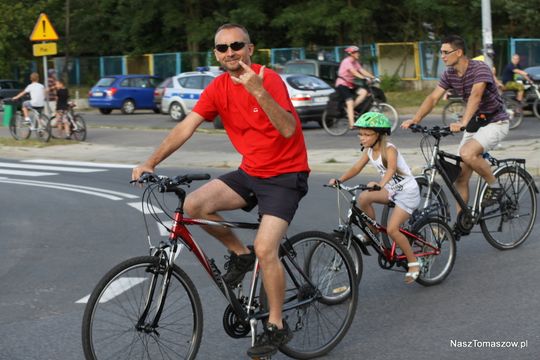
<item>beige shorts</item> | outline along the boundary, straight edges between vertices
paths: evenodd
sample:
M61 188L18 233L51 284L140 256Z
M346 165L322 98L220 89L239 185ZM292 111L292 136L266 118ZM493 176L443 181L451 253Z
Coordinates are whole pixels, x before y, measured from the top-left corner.
M507 135L509 131L509 120L505 120L489 124L485 126L480 128L476 133L470 133L465 131L462 139L458 149L458 154L460 148L467 142L473 139L481 144L485 152L491 150L497 146Z

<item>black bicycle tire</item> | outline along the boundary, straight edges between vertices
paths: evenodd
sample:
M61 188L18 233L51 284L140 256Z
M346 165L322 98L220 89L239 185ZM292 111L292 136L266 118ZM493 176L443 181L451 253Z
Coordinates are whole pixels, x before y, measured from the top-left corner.
M509 123L509 129L512 130L516 128L522 123L524 115L523 112L522 108L520 103L512 99L507 98L503 98L504 101L506 109L510 111L509 116L510 116Z
M51 137L54 139L59 139L63 138L64 133L63 128L58 129L58 123L55 123L54 126L52 125L53 121L56 121L56 114L55 114L50 118L51 130Z
M96 309L96 305L105 291L117 277L128 270L138 266L159 266L159 258L152 256L142 256L129 259L119 264L113 268L102 277L94 289L88 301L84 312L82 324L82 341L84 354L87 360L99 360L95 356L92 338L92 327ZM189 359L195 359L202 340L202 334L204 321L200 297L195 286L187 274L175 264L174 266L171 282L175 279L179 281L189 299L193 313L193 334L190 348L186 358ZM132 321L136 322L137 318Z
M81 114L74 114L73 119L74 123L78 123L81 125L81 129L74 131L72 127L72 138L78 141L85 141L87 136L87 129L85 121Z
M445 205L437 207L438 211L436 215L432 214L429 214L423 217L431 217L435 216L440 218L448 223L451 219L448 200L446 195L441 185L436 182L434 182L432 186L432 193L436 193L437 203ZM420 196L421 202L417 210L413 214L408 223L412 225L416 220L417 214L422 211L423 201L425 201L422 190L428 188L428 179L424 176L416 176L415 179L419 187ZM390 209L388 205L384 205L381 214L381 223L383 226L387 226ZM387 233L381 233L381 238L386 246L390 247L391 242Z
M299 359L310 359L322 356L334 349L347 333L354 318L356 312L358 297L358 289L353 267L352 261L348 252L342 245L337 242L328 234L317 231L308 231L297 234L288 240L294 250L295 245L303 241L307 238L312 238L319 239L333 247L343 257L347 272L353 278L349 279L351 291L351 300L348 306L347 313L341 326L331 340L322 346L312 351L300 351L292 347L291 342L281 346L279 350L288 356ZM261 310L266 312L267 306L267 302L264 288L261 283L259 300L261 305ZM341 306L344 304L332 305L326 305L320 301L316 301L311 304L303 306L314 306L318 304L322 304L322 306ZM308 264L297 264L300 266L305 266ZM283 256L283 252L279 255ZM293 337L293 341L296 339Z
M533 108L533 112L536 118L540 119L540 99L536 98L532 106Z
M447 126L452 122L456 122L454 121L450 121L449 114L449 108L455 105L456 104L461 104L462 107L465 108L465 102L461 99L450 99L448 103L444 106L442 114L442 121L445 126Z
M36 122L43 122L44 126L42 129L39 125L37 130L36 131L36 135L40 141L47 142L50 140L51 136L51 126L49 117L48 117L42 113L40 113Z
M479 221L482 232L486 240L494 247L500 250L508 250L516 248L525 242L532 232L535 222L537 214L537 204L536 189L531 175L521 168L520 167L508 166L495 171L494 174L497 180L504 174L517 174L526 186L531 198L531 208L532 214L531 219L524 233L516 240L510 244L502 244L491 234L485 217L487 209L482 209L482 215ZM505 191L504 199L508 200L508 190L504 184L502 184ZM515 200L515 206L521 203L524 203L521 197ZM485 183L479 199L482 199L487 186Z
M432 269L426 269L424 265L416 282L424 286L431 286L439 284L446 279L452 270L455 263L457 247L456 246L456 242L451 229L447 223L438 218L426 218L418 221L414 226L412 230L413 233L417 234L426 226L435 224L438 227L443 229L450 242L449 251L450 252L449 259L441 273L436 276L435 280L427 279L423 274ZM425 257L421 259L425 261Z
M341 136L346 134L349 130L348 121L346 117L332 117L327 115L327 110L325 110L322 115L321 120L322 126L323 124L323 129L329 134L333 136ZM336 118L339 121L346 121L347 127L346 125L342 131L336 131L332 130L331 131L332 127L329 123L330 121L335 122Z
M12 136L15 140L24 140L29 138L31 134L30 128L28 126L25 135L21 136L19 130L18 132L18 128L17 124L22 122L23 118L22 114L20 112L16 112L12 117L10 123L9 129Z

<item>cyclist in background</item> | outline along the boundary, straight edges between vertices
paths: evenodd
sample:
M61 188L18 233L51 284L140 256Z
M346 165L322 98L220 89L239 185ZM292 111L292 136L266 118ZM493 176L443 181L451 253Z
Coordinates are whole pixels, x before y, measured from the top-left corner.
M36 72L30 74L31 83L22 91L13 98L14 101L18 99L26 94L30 94L30 100L24 101L22 105L22 109L24 116L25 122L30 123L31 121L29 115L29 109L36 108L43 108L45 105L45 88L39 81L39 74Z
M306 194L308 173L307 153L300 120L291 102L285 85L277 73L251 61L254 49L247 31L242 25L226 24L216 30L214 55L226 72L215 78L203 92L193 111L171 131L156 151L144 163L133 170L132 179L136 180L145 172L154 172L155 167L185 143L205 120L210 121L219 115L232 144L243 157L239 169L214 179L188 195L184 207L189 216L219 221L223 221L218 211L240 209L251 209L258 204L261 220L254 244L254 249L262 271L263 282L269 303L269 318L264 331L248 351L249 357L263 357L276 353L279 346L288 342L292 337L292 332L282 316L285 287L284 270L279 259L279 246L295 213L301 198ZM253 268L255 261L255 254L239 240L229 228L206 226L205 230L224 244L232 252L223 278L231 288L239 284L247 271Z
M450 128L454 133L466 128L459 149L459 154L463 160L461 166L462 171L456 181L456 188L466 203L469 197L469 182L474 169L489 185L481 202L484 207L496 204L502 195L503 191L494 176L490 166L483 158L483 153L489 151L505 138L509 130L509 124L508 115L505 110L501 96L497 89L492 72L488 65L483 62L469 60L465 54L465 42L461 37L453 35L443 39L440 51L443 61L447 67L441 76L438 85L424 101L413 118L402 123L402 128L408 128L412 125L420 123L424 117L430 113L447 90L451 89L466 101L466 108L460 121L450 124Z
M521 76L531 83L531 80L527 73L521 69L520 63L520 57L518 54L514 54L511 59L511 62L503 69L502 76L502 80L505 90L516 91L516 100L523 105L524 91L524 85L520 82L515 81L517 76Z
M64 134L67 140L71 139L70 128L70 124L67 118L67 112L69 108L68 106L69 92L64 83L61 79L57 79L55 83L56 95L56 116L57 122L56 126L59 128L63 128Z
M349 55L344 59L343 59L339 67L338 74L335 85L337 91L345 102L347 110L347 114L349 122L349 128L353 130L354 124L354 109L365 99L368 94L365 81L370 81L376 78L373 75L362 67L359 61L360 55L359 48L356 46L350 46L345 49L345 52ZM355 81L357 79L362 80L362 84L359 88Z
M401 249L407 258L408 262L408 271L405 277L405 283L412 284L419 276L420 265L405 235L400 232L400 228L409 218L420 202L419 188L408 165L395 145L386 141L391 131L391 123L384 114L373 112L367 112L360 117L354 125L358 130L362 149L367 148L358 161L338 179L331 179L328 184L335 185L337 181L343 182L359 174L369 162L377 169L381 177L381 181L367 183L371 187L377 185L381 187L381 191L362 192L358 199L358 206L370 217L375 220L375 211L372 203L387 204L391 199L396 205L387 224L387 233ZM376 233L375 229L371 229Z

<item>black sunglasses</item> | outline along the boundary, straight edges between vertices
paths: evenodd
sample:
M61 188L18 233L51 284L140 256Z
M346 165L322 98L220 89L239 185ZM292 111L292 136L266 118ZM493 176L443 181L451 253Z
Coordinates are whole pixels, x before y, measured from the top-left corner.
M217 44L216 43L215 48L218 52L223 53L227 52L227 51L229 47L234 51L238 51L244 48L246 44L245 42L234 42L230 44Z

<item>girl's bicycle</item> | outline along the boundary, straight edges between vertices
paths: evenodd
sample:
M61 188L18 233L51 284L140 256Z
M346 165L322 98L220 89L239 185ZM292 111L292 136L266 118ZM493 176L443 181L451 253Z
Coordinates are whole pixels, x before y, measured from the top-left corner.
M64 115L63 121L58 121L56 112L51 119L51 132L53 138L64 138L69 135L73 139L79 141L85 141L87 134L87 128L83 116L74 112L74 108L77 107L75 103L70 101L68 104L68 109ZM65 130L64 123L65 121L67 121L69 126L69 134L64 133L64 128Z
M257 230L259 223L214 221L184 217L183 208L186 193L183 187L195 180L208 180L209 174L191 174L169 178L146 173L138 181L146 185L142 198L143 209L169 231L168 241L162 241L155 247L150 244L150 255L129 259L116 266L101 279L91 294L84 313L82 328L82 342L86 359L195 359L201 342L203 327L203 312L197 288L181 267L178 256L185 248L192 253L229 304L224 311L223 326L227 334L235 339L245 337L251 334L253 344L257 335L258 324L267 320L268 314L267 297L259 275L259 266L257 260L246 294L241 285L233 289L226 284L214 260L207 257L188 229L187 225L206 225ZM353 263L347 250L325 234L310 232L284 239L280 249L280 258L286 273L286 289L283 310L284 317L295 336L287 344L280 347L280 351L293 358L306 359L322 356L332 350L345 335L355 315L358 295ZM170 193L176 194L178 204L172 216L168 215L164 204L158 193ZM162 210L173 225L166 224L159 216Z
M435 179L439 175L462 210L457 216L453 229L453 233L457 239L470 233L475 224L479 224L482 232L487 241L496 248L501 250L512 249L522 244L531 233L535 222L537 211L537 196L538 190L532 176L527 172L524 159L515 158L497 159L485 152L484 157L492 166L494 175L504 191L503 197L493 206L482 207L482 201L487 185L480 176L476 185L474 198L471 206L467 205L453 184L459 175L461 159L459 156L440 150L440 142L442 138L454 134L448 127L442 128L437 126L429 128L418 125L413 125L410 130L424 134L420 144L422 152L427 162L423 175L416 177L420 190L422 200L419 210L412 216L411 221L418 217L429 216L434 216L449 224L451 217L448 200L443 188ZM387 223L389 208L384 207L381 222Z
M379 237L370 229L370 225L382 234L386 234L386 228L375 221L357 206L357 191L378 191L380 187L369 187L365 185L358 185L351 187L339 183L331 187L336 188L339 219L339 227L334 231L333 236L348 249L353 259L358 282L360 280L363 266L362 254L370 256L367 246L370 245L378 255L378 264L382 269L407 272L407 258L392 240L387 237ZM436 285L443 281L450 273L454 265L456 254L456 246L454 237L449 226L439 218L429 217L421 217L406 228L401 228L400 232L407 237L420 265L420 274L416 281L425 286ZM342 211L339 198L344 198L349 204L346 215L342 217ZM356 234L355 226L364 234L365 242ZM393 267L402 268L398 270ZM390 206L394 205L391 201Z

